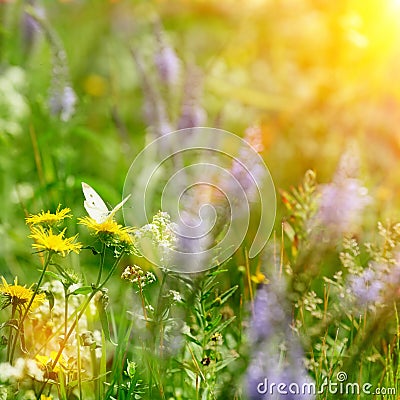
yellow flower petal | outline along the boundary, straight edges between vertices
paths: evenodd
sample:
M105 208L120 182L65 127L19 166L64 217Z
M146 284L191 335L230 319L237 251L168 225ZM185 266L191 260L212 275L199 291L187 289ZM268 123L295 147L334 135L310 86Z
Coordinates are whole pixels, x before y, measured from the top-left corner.
M79 253L82 246L82 244L75 241L77 235L70 238L64 238L65 228L61 233L57 234L53 234L52 229L46 230L41 226L37 227L31 227L31 233L30 238L34 239L35 243L31 246L35 249L39 250L45 250L52 251L61 255L64 256L71 252Z
M1 277L2 283L0 286L0 293L9 300L11 304L19 306L27 306L32 297L34 292L30 288L26 288L25 286L18 285L17 278L15 278L13 286L8 284L4 277ZM32 310L37 307L45 300L46 296L44 293L38 293L35 297L31 305L30 310Z
M135 232L134 228L128 227L124 227L112 219L107 219L103 222L99 223L90 217L78 218L80 224L84 225L95 234L99 236L106 241L111 238L111 239L130 245L132 244L132 240L130 234Z
M62 221L66 218L71 218L70 212L72 211L68 208L60 209L61 205L60 204L54 214L49 211L42 211L38 214L31 214L26 220L26 224L31 225L29 226L36 225L55 225Z

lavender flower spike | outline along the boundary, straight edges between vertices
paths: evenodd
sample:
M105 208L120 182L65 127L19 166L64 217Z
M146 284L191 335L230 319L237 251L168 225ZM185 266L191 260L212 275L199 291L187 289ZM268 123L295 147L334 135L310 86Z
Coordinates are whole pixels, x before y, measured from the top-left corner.
M316 217L316 221L320 226L329 230L331 234L339 236L345 233L353 232L358 226L360 222L363 210L371 201L368 191L361 183L358 178L358 156L356 151L349 149L342 156L338 167L332 182L321 187L320 205Z
M172 85L178 82L181 70L181 61L178 57L175 51L171 46L166 43L161 27L157 24L155 31L158 47L156 54L154 56L154 63L157 69L159 75L162 81L168 85Z
M49 104L50 110L52 115L59 115L60 119L65 122L69 120L75 111L75 106L77 99L74 91L71 86L67 85L62 87L56 87L52 88L49 100Z
M304 355L300 344L290 328L290 316L285 297L285 288L281 280L276 279L271 284L265 285L258 290L254 306L254 311L251 321L248 335L251 348L251 361L246 374L246 388L248 399L252 400L273 399L295 399L310 400L315 398L316 389L303 364Z
M205 123L207 116L205 111L201 104L203 85L201 72L197 67L191 66L187 72L184 87L183 99L181 107L181 114L179 119L177 129L183 129L201 126Z

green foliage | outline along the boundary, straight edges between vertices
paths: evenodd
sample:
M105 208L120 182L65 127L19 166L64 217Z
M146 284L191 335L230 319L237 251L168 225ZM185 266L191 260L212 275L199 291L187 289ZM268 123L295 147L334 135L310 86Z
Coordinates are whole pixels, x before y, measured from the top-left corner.
M349 382L370 382L374 388L396 388L396 393L376 394L370 398L395 400L399 395L399 268L400 224L397 220L399 206L398 129L400 94L394 79L400 66L398 1L338 2L306 0L248 1L238 7L232 0L206 1L0 1L0 273L5 279L0 288L0 399L124 399L247 399L248 366L258 357L253 352L251 316L263 285L277 274L287 290L282 296L288 301L290 331L304 349L304 367L317 386L345 371ZM67 219L52 232L56 235L64 231L72 241L78 233L82 248L67 244L65 254L55 250L30 250L29 227L22 222L31 213L68 206L78 218L85 215L80 181L88 181L112 204L118 203L128 168L142 148L165 130L178 128L184 119L241 133L250 125L259 125L264 157L278 188L282 188L277 221L271 244L258 259L248 260L243 245L228 262L202 274L184 276L168 271L170 249L176 245L170 216L160 211L149 225L134 228L134 247L112 234L106 246L74 219ZM361 170L374 202L364 215L356 197L358 178L348 176L347 204L360 212L361 221L354 230L338 233L319 222L323 188L328 186L337 161L348 143L358 143L361 155ZM174 50L178 61L175 81L163 80L154 60L166 48ZM333 216L342 217L348 211L339 208L340 193L335 191ZM286 343L279 343L279 360L291 359ZM139 249L161 262L161 269L139 255ZM316 399L334 399L339 395L324 393ZM154 192L162 193L161 182ZM159 203L149 205L159 211Z

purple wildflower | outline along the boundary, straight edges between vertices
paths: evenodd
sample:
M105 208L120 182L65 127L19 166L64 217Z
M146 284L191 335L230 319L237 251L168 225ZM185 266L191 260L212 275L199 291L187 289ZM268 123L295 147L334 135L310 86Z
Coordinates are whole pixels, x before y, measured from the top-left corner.
M396 263L391 265L372 263L359 274L351 274L347 279L347 284L345 288L345 295L347 295L350 304L346 305L349 309L353 309L355 313L362 315L368 309L373 309L378 306L384 305L389 301L393 301L393 296L397 296L397 292L400 281L400 257L397 257Z
M166 46L161 48L155 56L155 64L157 68L159 74L162 80L168 84L172 84L176 83L179 77L180 65L180 61L175 52L170 46Z
M288 312L284 308L285 303L283 294L285 289L280 281L273 283L277 285L277 289L272 291L272 285L264 286L258 291L254 306L254 311L251 322L251 327L249 333L249 341L254 344L270 340L274 335L276 328L279 328L280 331L284 331L290 326L290 320L288 317Z
M155 30L157 41L158 46L158 50L154 56L154 61L159 75L162 81L168 85L172 85L177 83L179 79L181 67L181 62L174 49L166 43L165 39L160 27L157 25Z
M156 136L162 136L174 131L173 127L170 122L166 112L165 105L162 99L156 95L153 97L150 95L149 97L149 92L145 90L145 99L143 109L144 118L148 126L149 126L153 129Z
M358 170L358 158L355 152L348 150L342 157L332 182L321 187L319 209L316 215L316 220L323 227L328 229L332 233L339 236L345 233L353 232L360 223L364 208L372 201L368 195L368 191L357 178Z
M254 306L254 311L251 321L248 335L251 347L251 361L246 374L246 385L247 395L250 400L273 399L315 399L313 384L303 364L304 354L299 342L290 328L290 313L288 309L282 280L276 280L272 283L264 286L258 290ZM284 385L286 393L278 392L277 387L280 383Z
M201 126L206 122L206 113L203 107L201 106L200 101L202 93L202 77L199 69L197 68L191 67L187 73L184 90L181 113L177 127L179 129L183 129Z
M31 7L32 11L32 15L28 14L25 15L26 29L26 33L28 36L35 30L41 29L50 45L52 57L52 73L48 104L51 114L58 116L62 121L66 121L70 119L74 112L77 99L76 95L70 83L67 56L62 43L56 32L52 28L46 19L43 9L39 8L34 0L28 0L27 2ZM33 38L27 38L28 41Z
M237 179L246 194L249 201L256 201L259 195L259 187L265 176L265 166L259 154L263 149L261 134L261 129L258 127L249 127L245 132L244 140L248 143L240 149L238 157L234 160L231 171L232 175Z
M40 32L40 25L34 17L27 12L25 10L22 14L21 21L22 43L25 53L29 54L33 48ZM43 8L38 6L36 0L27 0L26 5L30 6L34 11L37 16L41 18L45 18L45 12Z
M58 116L63 121L69 120L75 111L75 106L77 99L76 95L70 83L67 55L65 51L62 43L56 32L52 29L50 25L46 20L45 15L39 15L35 14L33 17L43 31L50 45L52 57L52 72L51 83L49 91L49 96L48 103L51 114Z
M49 100L49 104L50 110L52 115L58 115L63 122L68 121L75 112L75 106L77 98L74 91L71 86L67 85L59 87L57 85L51 88L51 94Z
M140 76L140 80L144 97L144 101L143 112L145 121L148 126L152 128L156 136L162 136L174 130L171 124L167 113L165 101L164 100L147 73L145 66L140 56L136 51L132 51L133 56L137 67L137 70Z
M354 300L355 305L357 309L364 308L366 309L369 305L377 303L380 299L381 292L384 286L383 282L380 278L378 271L369 267L363 271L361 275L351 275L348 280L348 287L347 291L350 293Z

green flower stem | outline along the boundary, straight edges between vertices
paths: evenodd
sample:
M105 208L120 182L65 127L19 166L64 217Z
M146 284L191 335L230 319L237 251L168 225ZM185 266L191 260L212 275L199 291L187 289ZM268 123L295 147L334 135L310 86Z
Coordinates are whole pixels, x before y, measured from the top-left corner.
M12 336L13 331L13 327L11 325L9 328L9 336L7 346L7 361L8 359L10 362L10 357L11 345L13 338L13 334ZM13 304L12 307L11 317L10 320L12 321L14 319L16 310L16 304Z
M77 342L77 359L78 367L77 371L78 377L78 382L79 398L81 399L83 398L82 391L82 377L81 372L82 374L82 368L81 363L82 365L81 354L81 349L80 344L78 339ZM79 337L79 327L77 323L76 324L76 337Z
M43 269L39 279L37 283L33 294L18 325L18 329L16 333L11 352L9 361L12 364L14 356L17 343L19 338L20 332L23 327L23 324L27 316L31 306L39 290L47 269L50 263L51 258L54 252L50 251L49 251L43 267Z
M104 267L105 257L105 253L106 247L105 243L103 243L101 252L100 257L101 257L100 264L97 281L96 282L96 287L100 284L102 272Z
M64 285L64 295L65 299L64 304L64 337L67 333L68 325L68 305L69 297L67 288Z
M63 342L51 366L52 371L54 369L58 362L69 338L73 333L78 322L84 313L85 313L86 309L97 292L101 290L105 285L108 281L114 272L118 265L124 253L121 253L119 257L118 257L110 270L108 274L100 286L94 287L91 293L83 305L82 308L74 321L71 326L65 337ZM36 398L39 400L48 381L47 378L40 389L38 394Z
M160 317L162 314L161 312L162 298L165 284L167 279L168 273L165 269L162 269L162 273L163 275L158 295L157 304L157 306L155 312L155 321L158 326L159 330L159 355L162 360L163 354L163 337L164 333L163 324Z
M141 283L139 283L139 295L141 299L141 303L143 311L143 313L146 323L148 322L148 318L146 310L146 306L144 297Z
M121 259L124 254L124 252L122 252L116 260L103 282L100 286L98 286L97 290L101 290L105 285L106 284L113 274Z

